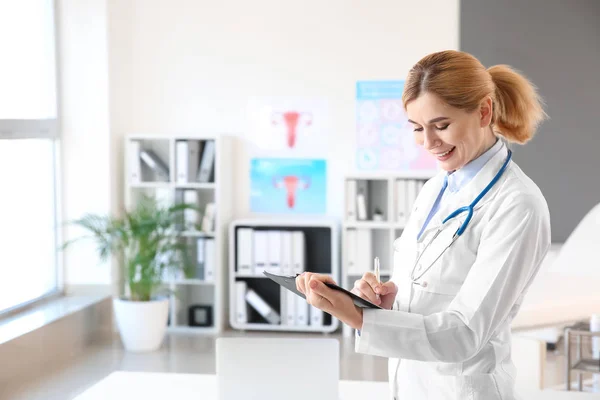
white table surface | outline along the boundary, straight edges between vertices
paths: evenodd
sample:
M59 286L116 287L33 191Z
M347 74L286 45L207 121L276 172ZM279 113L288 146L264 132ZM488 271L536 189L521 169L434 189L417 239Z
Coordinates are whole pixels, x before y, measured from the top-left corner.
M74 399L75 400L129 400L133 399L156 400L174 399L183 400L192 399L217 400L217 380L216 375L163 373L132 372L117 371L113 373ZM389 399L388 382L357 381L340 381L340 399L345 400L364 400ZM585 400L600 399L600 394L547 390L521 394L523 398L529 400Z

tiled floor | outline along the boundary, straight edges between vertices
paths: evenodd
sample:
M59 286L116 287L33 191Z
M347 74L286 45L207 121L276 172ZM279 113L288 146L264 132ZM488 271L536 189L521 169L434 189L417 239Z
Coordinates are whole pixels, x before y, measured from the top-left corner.
M124 352L118 336L104 342L93 345L85 355L65 365L58 366L53 370L35 380L19 387L7 388L0 388L0 400L70 400L115 370L187 373L215 373L215 337L191 336L173 334L168 336L162 348L155 353L137 354ZM347 380L364 380L387 381L387 359L354 353L354 339L337 335L327 335L341 341L341 378ZM563 356L559 354L549 353L546 374L546 386L559 386L563 377ZM298 334L280 333L265 333L251 332L244 334L250 336L273 336L298 337ZM325 336L321 334L301 335L307 339ZM243 334L236 332L227 332L223 336L238 336Z

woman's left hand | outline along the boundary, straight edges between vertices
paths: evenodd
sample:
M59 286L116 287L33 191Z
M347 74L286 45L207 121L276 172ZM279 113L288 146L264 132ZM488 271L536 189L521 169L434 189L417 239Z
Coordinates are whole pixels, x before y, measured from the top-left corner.
M306 301L313 306L326 312L340 320L355 329L362 329L363 321L363 313L360 307L355 306L350 296L342 292L330 288L325 285L325 282L336 284L331 276L315 273L305 272L296 277L296 286L298 290L306 296Z

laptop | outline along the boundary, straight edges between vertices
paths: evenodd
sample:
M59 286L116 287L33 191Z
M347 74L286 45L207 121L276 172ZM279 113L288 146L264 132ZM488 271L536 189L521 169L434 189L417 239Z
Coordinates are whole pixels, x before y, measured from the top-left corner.
M218 382L218 400L240 400L249 399L272 400L339 400L339 343L336 339L318 338L218 338L216 342L216 370Z

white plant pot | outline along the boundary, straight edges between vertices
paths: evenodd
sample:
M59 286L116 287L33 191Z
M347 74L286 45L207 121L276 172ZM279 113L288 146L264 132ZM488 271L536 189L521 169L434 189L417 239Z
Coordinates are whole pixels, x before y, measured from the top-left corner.
M161 345L166 332L169 308L169 298L145 302L130 301L114 298L113 303L117 324L123 344L127 351L134 352L145 352L157 350Z

